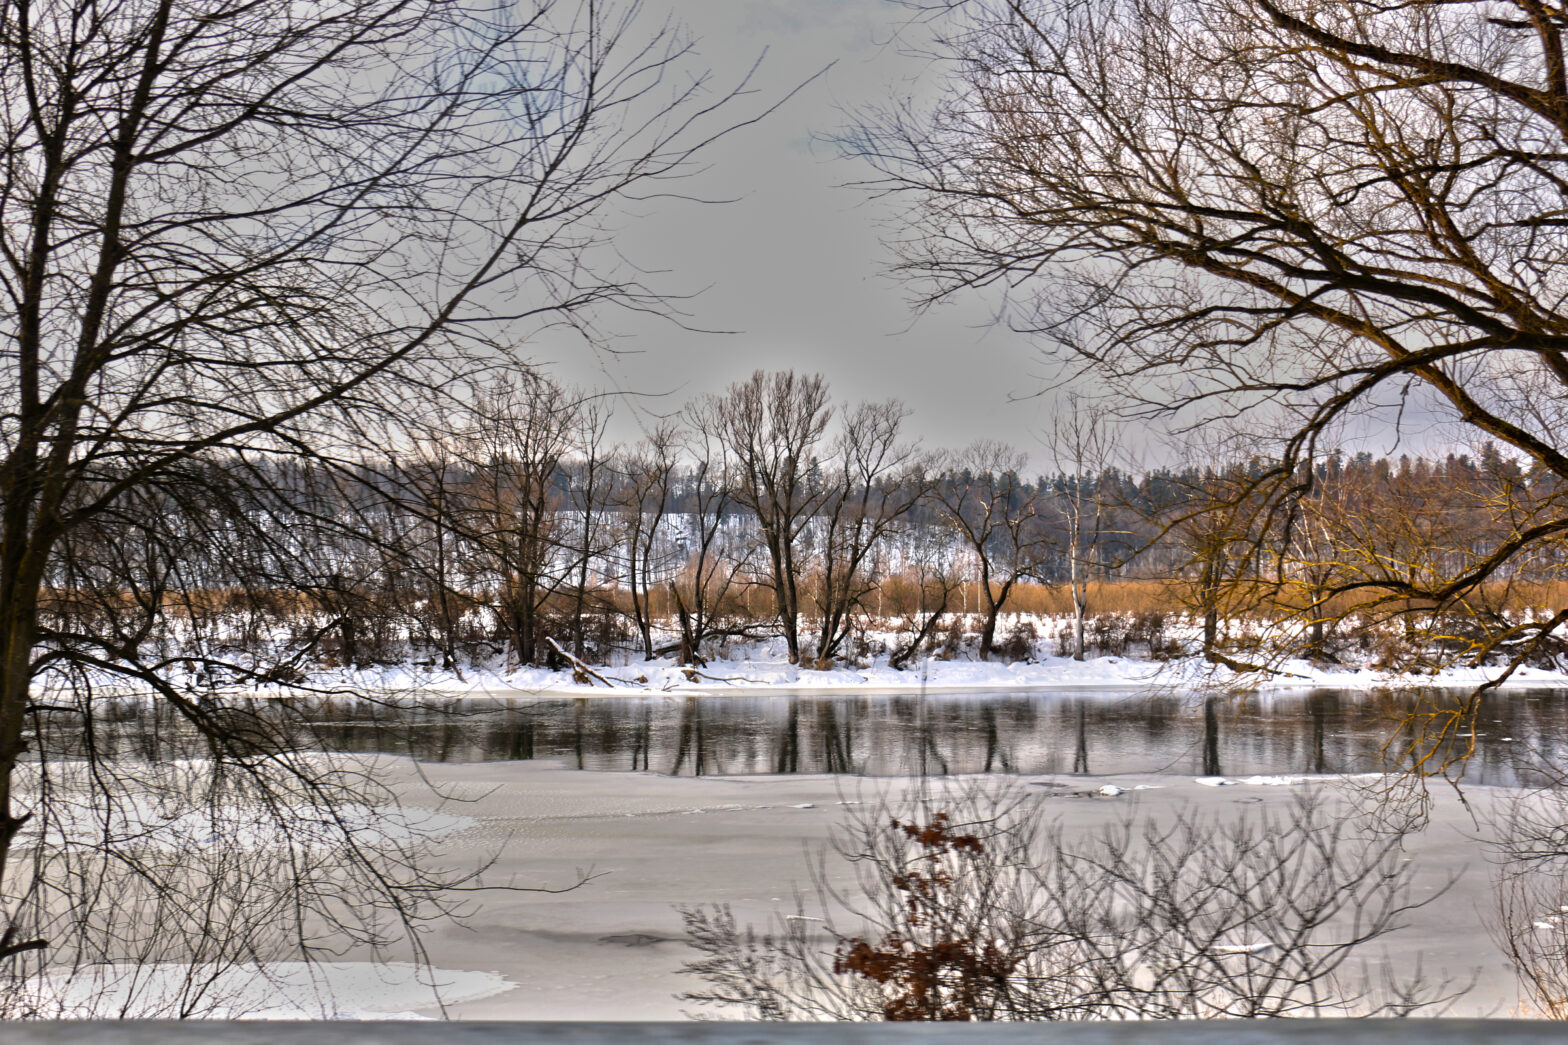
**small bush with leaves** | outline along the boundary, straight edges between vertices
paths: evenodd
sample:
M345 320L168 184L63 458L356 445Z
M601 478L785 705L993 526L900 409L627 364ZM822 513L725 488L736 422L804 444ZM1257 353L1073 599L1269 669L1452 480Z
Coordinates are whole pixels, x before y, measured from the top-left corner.
M834 886L823 859L814 866L812 892L767 932L740 926L728 906L682 908L690 943L701 955L684 969L706 982L685 1000L760 1020L1053 1020L1376 1015L1401 1016L1447 1003L1459 992L1421 975L1375 977L1362 959L1365 946L1398 928L1405 914L1435 898L1409 899L1410 866L1399 859L1402 836L1342 816L1308 793L1283 813L1265 811L1229 821L1186 811L1157 820L1132 813L1092 838L1073 839L1058 826L1043 825L1041 799L1013 785L958 783L932 791L925 787L863 807L835 834L829 851L854 867L857 890Z

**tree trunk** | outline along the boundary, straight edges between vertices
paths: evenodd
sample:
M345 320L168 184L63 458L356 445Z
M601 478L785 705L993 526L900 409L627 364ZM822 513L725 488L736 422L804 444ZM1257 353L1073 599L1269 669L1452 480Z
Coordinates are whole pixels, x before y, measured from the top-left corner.
M1203 773L1207 776L1222 776L1222 770L1219 754L1219 731L1217 713L1216 698L1209 696L1204 702Z
M986 619L982 631L979 649L979 658L984 661L989 660L994 647L994 639L1000 611L1000 604L992 601L987 597Z
M1074 621L1073 660L1081 662L1085 659L1085 622L1087 606L1086 590L1081 589L1079 585L1075 583L1073 587Z
M345 666L352 668L358 668L360 661L358 646L356 622L351 609L345 609L339 625L340 643L342 650L341 658Z
M571 629L572 654L580 660L585 657L585 641L583 621L586 601L587 564L585 559L577 579Z
M793 578L793 564L791 550L776 533L770 546L774 548L774 565L775 601L788 651L788 662L794 666L800 663L798 620L798 605Z
M41 569L25 564L21 576L13 575L4 587L6 596L0 616L0 690L0 895L4 895L13 841L31 814L18 815L13 805L14 773L26 748L23 737L30 694L32 648L37 628L39 589L41 585ZM12 920L14 912L0 910L0 916L7 920L0 927L0 958L45 946L44 941L23 939L20 929ZM45 556L41 551L35 558L41 562Z
M909 659L917 653L921 646L934 631L946 612L948 599L945 592L944 597L938 608L929 616L918 630L913 640L906 646L895 651L889 658L889 666L896 670L902 671Z
M646 660L654 660L654 644L651 636L652 594L645 568L645 560L638 560L638 534L634 531L629 546L629 570L628 577L634 618L643 646Z
M1221 569L1216 565L1212 552L1205 560L1200 581L1200 606L1204 614L1203 637L1203 655L1207 661L1216 662L1217 653L1219 616L1218 607Z
M681 665L690 665L705 666L705 662L699 652L701 638L693 624L692 617L685 606L675 584L672 580L668 586L677 611L681 635L679 656Z

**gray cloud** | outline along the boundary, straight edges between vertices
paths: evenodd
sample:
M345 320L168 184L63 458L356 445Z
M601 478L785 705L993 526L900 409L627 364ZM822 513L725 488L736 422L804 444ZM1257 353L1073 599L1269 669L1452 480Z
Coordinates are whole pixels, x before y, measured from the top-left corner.
M1048 425L1053 394L1020 400L1045 389L1047 368L1027 339L993 323L994 303L976 299L953 303L917 320L908 305L909 290L887 275L890 256L880 241L885 223L898 221L898 208L847 185L870 172L823 143L855 109L927 89L933 81L930 63L908 52L922 30L904 25L909 10L881 0L704 0L677 4L671 10L696 36L697 61L713 69L715 86L734 84L761 55L752 103L779 98L815 75L779 112L719 143L700 176L673 188L683 194L736 201L711 207L679 201L652 201L617 242L631 260L664 271L653 279L660 286L701 293L684 304L690 326L728 334L690 333L663 321L611 317L619 354L591 353L565 338L539 346L558 377L582 385L670 393L644 407L667 413L694 395L720 390L759 367L822 372L839 400L899 398L913 410L910 424L929 446L960 446L978 438L999 438L1037 455L1034 433ZM634 439L638 428L632 412L622 409L613 435Z

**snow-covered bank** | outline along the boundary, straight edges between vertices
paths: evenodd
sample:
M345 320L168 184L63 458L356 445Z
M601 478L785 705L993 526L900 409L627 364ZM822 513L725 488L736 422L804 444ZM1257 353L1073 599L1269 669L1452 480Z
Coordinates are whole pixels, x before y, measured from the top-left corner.
M928 693L990 693L1053 690L1203 690L1264 692L1322 688L1363 691L1407 687L1473 688L1500 674L1501 668L1450 667L1428 674L1397 673L1367 667L1327 666L1300 660L1283 662L1270 673L1244 674L1191 657L1164 661L1124 656L1106 656L1077 661L1059 656L1012 662L925 658L902 671L891 668L882 657L862 667L835 666L827 671L789 663L782 653L762 645L735 659L711 661L699 668L682 667L672 658L593 669L598 677L576 682L572 671L525 667L509 672L477 666L458 672L408 666L357 671L330 671L311 675L312 686L336 689L390 691L426 690L444 695L475 697L646 695L674 693L684 695L828 695ZM1568 672L1521 667L1501 685L1512 688L1568 687Z
M426 644L403 639L380 650L375 661L352 667L298 649L276 636L247 647L231 647L216 661L170 655L164 660L163 678L177 688L210 695L281 696L303 692L346 695L431 693L445 696L488 697L643 695L893 695L925 692L957 694L1060 691L1269 693L1323 688L1364 692L1396 688L1472 689L1507 674L1501 685L1511 688L1568 688L1568 657L1537 656L1535 663L1510 671L1500 662L1471 667L1451 652L1415 649L1377 631L1338 637L1331 660L1272 660L1264 653L1270 640L1245 620L1229 624L1261 650L1238 658L1256 658L1264 667L1242 672L1201 656L1201 627L1189 618L1161 616L1159 626L1127 615L1107 614L1094 618L1094 639L1081 662L1068 657L1070 621L1058 616L1021 613L1005 618L989 660L980 659L979 616L956 617L942 640L930 639L898 669L892 666L895 651L907 651L911 636L894 622L873 619L822 663L803 651L801 664L790 664L783 638L711 637L702 643L705 661L683 666L672 654L646 661L629 635L585 655L586 663L568 655L560 642L547 644L552 667L517 665L517 658L491 644L485 653L452 651L450 660ZM150 688L105 670L89 676L95 697L147 696ZM38 689L79 691L81 679L45 679ZM672 638L665 630L654 629L656 643Z

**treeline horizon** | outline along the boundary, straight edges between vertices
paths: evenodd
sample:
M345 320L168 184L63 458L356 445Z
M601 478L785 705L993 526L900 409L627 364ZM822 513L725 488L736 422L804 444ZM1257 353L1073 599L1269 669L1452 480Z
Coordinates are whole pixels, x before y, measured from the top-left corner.
M1202 655L1243 667L1262 641L1248 621L1295 635L1284 651L1319 659L1397 616L1414 653L1427 632L1473 642L1483 657L1510 626L1507 611L1547 602L1563 561L1544 543L1453 605L1420 605L1398 587L1456 571L1519 527L1522 509L1552 502L1558 489L1490 447L1436 457L1328 454L1303 473L1288 512L1255 492L1271 463L1257 459L1131 472L1119 462L1112 419L1074 400L1057 418L1047 443L1058 470L1024 479L1025 454L990 440L958 450L922 450L906 434L907 411L897 402L835 405L821 376L758 372L721 395L703 396L629 446L607 444L605 400L570 391L538 374L494 382L436 425L408 426L382 450L338 459L223 456L190 462L183 481L126 501L121 514L73 535L47 590L46 616L57 637L111 656L144 654L146 646L211 678L218 663L274 681L295 681L313 667L427 659L449 669L503 655L507 667L670 655L697 665L724 639L783 637L791 662L824 666L869 655L865 632L873 623L902 637L881 652L902 668L923 648L953 654L961 616L978 620L975 656L1025 656L1034 643L997 634L1001 615L1052 606L1072 619L1058 647L1078 659L1108 643L1092 622L1099 612L1137 614L1149 653L1179 652L1159 639L1167 613L1202 620Z

